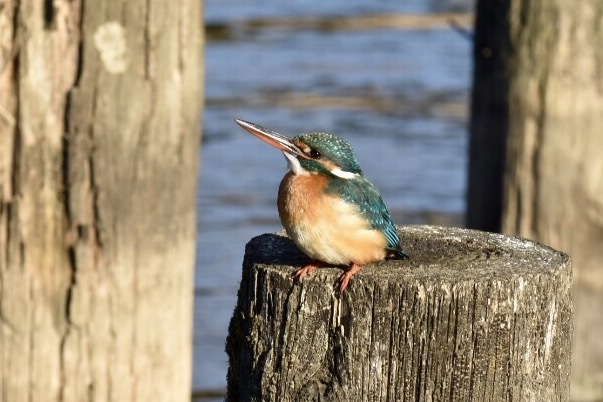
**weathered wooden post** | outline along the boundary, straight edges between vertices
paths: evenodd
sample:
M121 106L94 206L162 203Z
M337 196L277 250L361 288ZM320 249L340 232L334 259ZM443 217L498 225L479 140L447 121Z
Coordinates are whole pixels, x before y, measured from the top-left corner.
M83 402L188 402L191 396L193 281L195 255L197 178L203 92L203 0L32 0L16 1L0 1L0 402Z
M267 234L252 239L247 246L238 301L230 326L227 349L230 360L228 379L228 401L568 401L572 328L570 292L571 264L568 256L543 245L526 240L464 229L423 226L401 227L404 242L411 254L411 260L386 262L364 269L354 280L351 287L341 296L333 285L342 271L336 268L320 269L300 284L294 282L291 274L307 260L284 235Z

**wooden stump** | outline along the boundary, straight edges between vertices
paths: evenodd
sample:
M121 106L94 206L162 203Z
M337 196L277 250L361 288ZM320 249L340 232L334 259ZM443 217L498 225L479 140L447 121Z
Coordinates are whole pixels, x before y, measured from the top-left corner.
M230 362L228 377L228 401L568 401L572 329L570 296L571 264L568 256L543 245L526 240L471 230L425 226L400 227L404 244L411 254L411 260L396 260L368 266L355 277L349 288L342 296L334 285L342 271L337 267L319 269L301 283L295 282L292 273L308 261L284 234L265 234L252 239L247 245L237 305L231 322L226 346Z

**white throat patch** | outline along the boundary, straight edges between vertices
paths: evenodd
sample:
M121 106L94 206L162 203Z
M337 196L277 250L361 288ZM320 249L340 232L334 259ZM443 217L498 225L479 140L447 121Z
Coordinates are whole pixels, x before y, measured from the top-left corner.
M287 160L288 166L291 171L295 174L307 174L310 173L306 171L301 165L297 157L287 152L283 152L283 154Z

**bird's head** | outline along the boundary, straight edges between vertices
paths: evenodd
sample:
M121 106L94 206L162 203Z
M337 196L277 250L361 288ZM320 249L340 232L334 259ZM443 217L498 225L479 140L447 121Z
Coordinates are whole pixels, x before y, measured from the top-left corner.
M291 169L296 174L329 174L346 179L350 179L362 174L360 167L349 143L339 137L326 133L313 132L301 134L292 138L252 123L237 119L237 123L249 132L271 145L283 151Z

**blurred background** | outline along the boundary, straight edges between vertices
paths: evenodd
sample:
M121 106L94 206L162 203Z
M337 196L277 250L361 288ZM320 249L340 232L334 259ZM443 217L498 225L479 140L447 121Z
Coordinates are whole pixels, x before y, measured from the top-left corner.
M287 169L282 154L246 133L233 122L233 118L242 118L289 135L307 131L326 131L342 136L353 145L365 174L380 190L397 224L423 223L462 226L465 204L468 133L468 108L471 78L471 39L467 32L471 29L474 3L470 0L412 0L401 2L382 0L283 1L205 0L206 33L206 93L199 193L194 350L194 396L196 401L223 401L228 363L224 348L228 324L234 308L245 244L253 236L281 229L276 207L277 186Z

